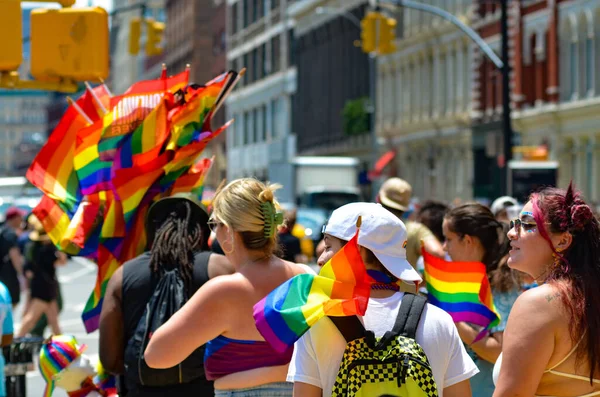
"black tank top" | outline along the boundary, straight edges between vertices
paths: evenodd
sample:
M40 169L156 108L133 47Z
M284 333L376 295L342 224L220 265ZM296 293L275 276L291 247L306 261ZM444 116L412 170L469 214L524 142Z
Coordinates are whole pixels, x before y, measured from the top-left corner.
M156 286L158 279L152 277L149 265L151 256L149 251L123 264L122 297L121 309L123 314L125 346L133 335ZM195 254L192 288L190 292L190 297L205 283L209 280L208 269L209 258L212 252L206 251ZM212 389L212 382L207 381L203 375L198 380L191 383L167 387L171 391L178 391L177 395L187 395L186 387L191 387L195 395L205 386ZM127 385L130 390L126 395L140 396L164 395L166 389L154 390L137 386L138 390L131 390L133 385Z

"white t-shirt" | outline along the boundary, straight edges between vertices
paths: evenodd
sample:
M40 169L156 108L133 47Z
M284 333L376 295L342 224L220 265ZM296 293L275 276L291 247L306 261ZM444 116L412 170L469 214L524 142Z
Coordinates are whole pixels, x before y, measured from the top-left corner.
M439 396L443 397L443 389L470 378L479 372L476 366L467 353L459 337L458 332L450 316L439 308L427 304L423 312L416 334L416 340L422 347L429 360L438 389ZM324 397L331 396L346 345L345 340L330 318L322 318L295 344L294 353L288 371L287 381L307 383L322 389ZM404 293L398 292L388 298L370 298L366 314L362 319L366 329L374 332L376 337L380 337L393 328Z

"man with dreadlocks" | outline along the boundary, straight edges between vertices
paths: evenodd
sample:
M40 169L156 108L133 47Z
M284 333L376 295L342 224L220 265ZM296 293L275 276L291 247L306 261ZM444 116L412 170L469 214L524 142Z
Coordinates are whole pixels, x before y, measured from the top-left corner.
M201 203L190 195L178 195L161 199L151 206L146 217L147 251L118 268L108 283L100 320L100 359L105 369L112 373L122 375L119 379L119 396L163 396L169 393L175 393L179 396L213 395L213 383L205 379L203 364L203 347L192 354L197 356L197 368L185 369L198 376L188 383L165 386L148 386L139 381L139 377L125 363L125 352L133 338L142 317L146 315L146 309L162 276L175 268L184 283L187 297L191 297L195 291L211 278L235 272L226 257L210 252L207 241L209 234L207 210Z

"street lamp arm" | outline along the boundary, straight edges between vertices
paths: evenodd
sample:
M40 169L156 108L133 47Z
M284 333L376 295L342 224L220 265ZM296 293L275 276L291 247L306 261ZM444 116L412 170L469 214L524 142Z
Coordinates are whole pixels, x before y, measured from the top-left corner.
M402 7L409 8L431 13L441 17L451 22L469 36L494 64L501 71L505 64L502 61L485 41L472 29L455 16L452 14L440 8L426 4L424 4L411 0L380 0L381 3L387 3Z
M348 20L361 30L361 25L360 21L356 16L351 13L347 11L343 12L338 9L330 7L317 7L316 12L318 14L329 14L342 16Z

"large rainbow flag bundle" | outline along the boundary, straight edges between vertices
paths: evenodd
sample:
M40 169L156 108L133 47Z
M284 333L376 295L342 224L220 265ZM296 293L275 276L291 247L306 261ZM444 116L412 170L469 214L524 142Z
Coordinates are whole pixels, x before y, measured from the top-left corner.
M254 306L254 317L257 328L266 341L270 343L275 350L283 352L290 348L308 329L324 316L341 316L362 315L366 312L371 285L373 279L368 275L358 249L357 241L358 233L325 264L318 275L310 274L297 275L278 287Z
M429 302L449 313L455 322L466 322L478 325L484 328L479 334L474 342L484 337L491 328L499 324L500 316L495 307L491 289L484 264L479 262L449 262L429 254L423 247L422 251L425 267L425 278L427 285Z
M108 280L121 264L143 252L145 245L144 218L149 207L155 200L181 192L192 192L201 198L206 174L212 165L212 160L199 158L207 144L224 130L231 122L213 131L211 124L212 117L243 74L232 71L223 74L203 85L189 84L189 70L168 78L165 67L160 79L136 83L121 96L113 96L103 84L94 88L88 85L84 94L70 104L58 125L31 165L26 175L29 181L43 192L43 198L33 212L39 218L55 245L65 253L92 258L99 265L96 284L82 315L86 330L91 332L97 329L103 298Z

